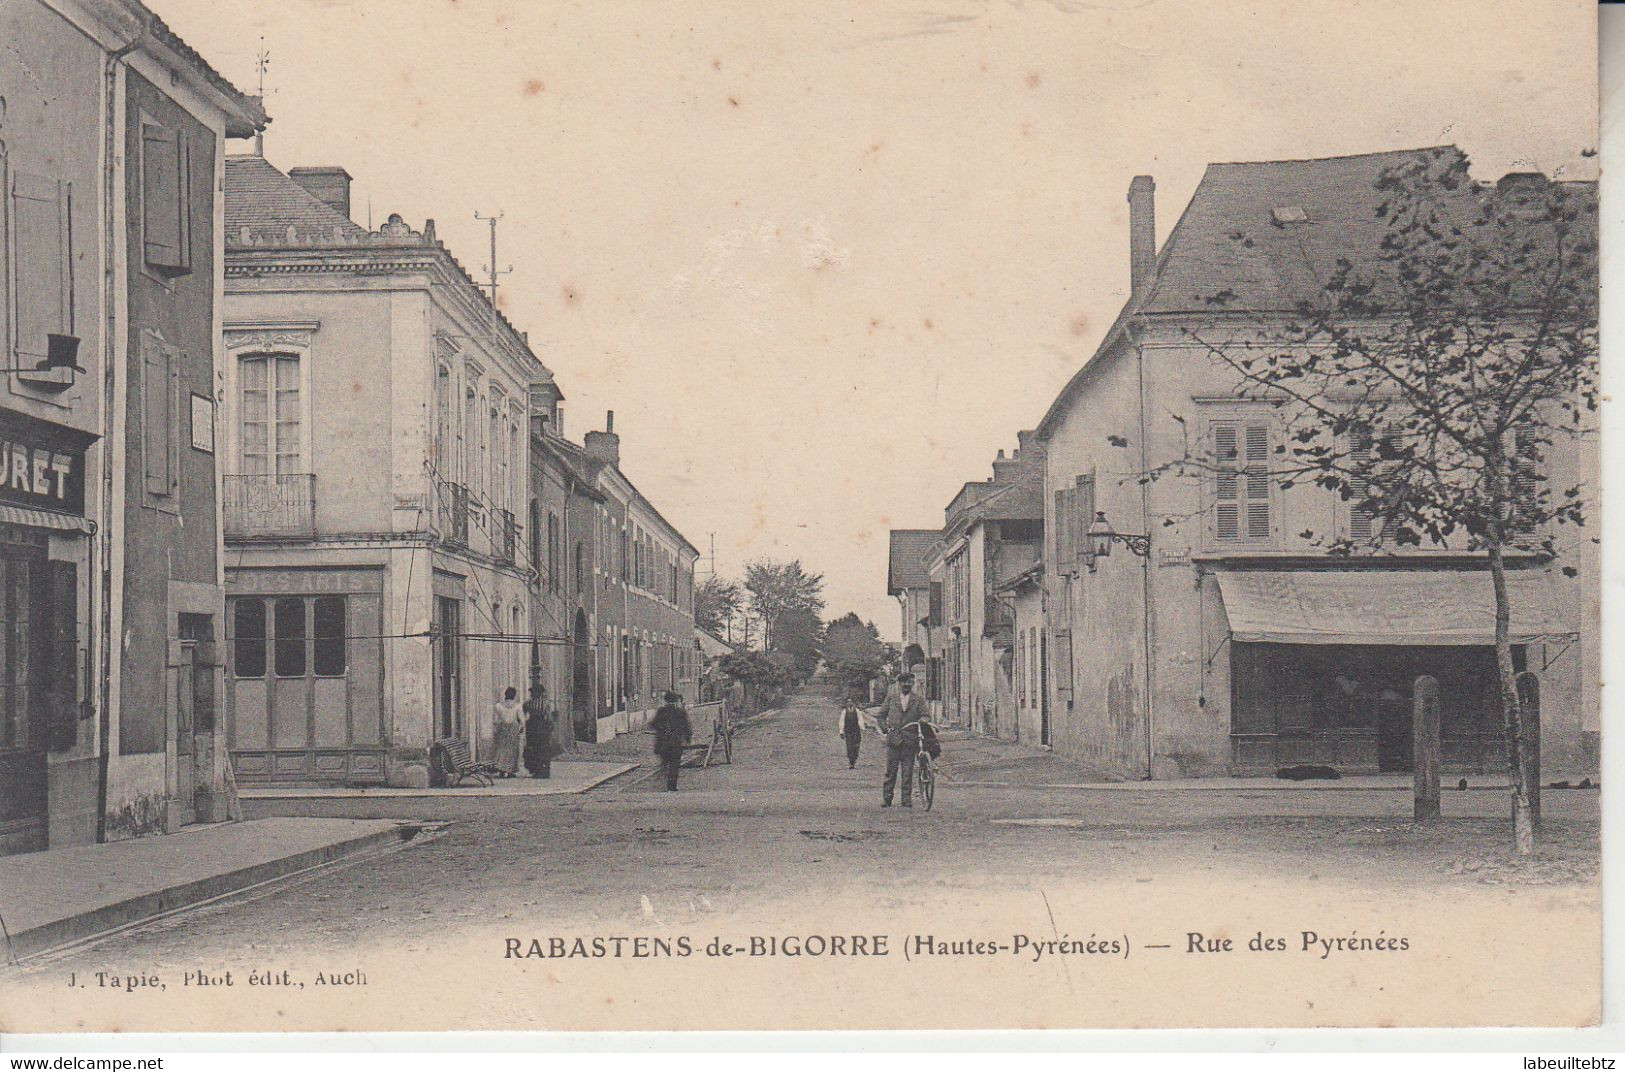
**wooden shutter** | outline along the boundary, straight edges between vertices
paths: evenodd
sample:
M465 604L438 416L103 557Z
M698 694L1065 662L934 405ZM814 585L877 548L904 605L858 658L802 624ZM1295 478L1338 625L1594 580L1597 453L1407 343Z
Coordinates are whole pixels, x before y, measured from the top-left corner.
M71 254L71 184L20 173L13 177L10 226L13 244L14 319L17 366L30 367L47 358L50 334L73 335L73 288Z
M929 626L940 626L943 622L943 582L931 582L929 592Z
M1370 542L1374 531L1374 519L1370 510L1362 504L1369 492L1368 476L1375 461L1374 440L1370 429L1356 428L1350 432L1349 464L1352 474L1348 482L1350 491L1348 534L1351 539L1357 542Z
M1235 422L1214 422L1211 427L1213 462L1215 470L1214 483L1214 536L1220 540L1237 540L1241 534L1241 498L1237 465L1239 450L1238 428Z
M173 271L184 271L190 268L190 148L185 136L151 121L142 123L141 188L144 260L150 265Z
M155 336L145 335L142 344L142 379L141 383L142 425L141 437L146 489L150 494L171 495L177 483L174 449L177 367L178 351Z
M1062 488L1054 491L1054 538L1058 572L1064 576L1072 572L1073 548L1071 535L1072 515L1071 500L1073 496L1073 488Z
M1536 433L1530 429L1516 429L1512 437L1513 459L1511 533L1514 538L1526 540L1537 533L1539 526L1534 515L1539 503L1539 485L1542 478L1536 454L1538 447Z
M1272 535L1272 483L1270 469L1270 429L1267 423L1249 423L1244 426L1245 470L1242 486L1246 496L1245 523L1247 540L1266 540Z
M1093 474L1086 476L1078 476L1075 482L1073 500L1073 520L1071 526L1071 536L1073 543L1073 562L1084 561L1091 554L1087 534L1096 512L1095 480Z
M1073 676L1071 638L1069 630L1058 630L1054 634L1052 665L1057 696L1066 699L1073 698Z

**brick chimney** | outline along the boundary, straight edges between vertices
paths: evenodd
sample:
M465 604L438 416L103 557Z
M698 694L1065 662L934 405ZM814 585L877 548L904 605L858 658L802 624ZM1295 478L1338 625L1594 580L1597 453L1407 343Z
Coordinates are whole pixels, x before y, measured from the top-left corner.
M1007 458L1004 451L1000 450L993 464L993 483L1002 485L1012 483L1018 479L1023 463L1016 457Z
M584 437L584 449L592 456L611 465L618 467L620 458L619 445L619 437L613 430L613 411L607 412L605 431L588 431Z
M1148 175L1134 176L1129 189L1130 222L1131 288L1134 295L1138 296L1155 274L1156 256L1156 243L1154 209L1154 180Z
M298 167L289 170L288 177L318 199L348 219L350 218L350 186L352 178L344 168L336 166Z

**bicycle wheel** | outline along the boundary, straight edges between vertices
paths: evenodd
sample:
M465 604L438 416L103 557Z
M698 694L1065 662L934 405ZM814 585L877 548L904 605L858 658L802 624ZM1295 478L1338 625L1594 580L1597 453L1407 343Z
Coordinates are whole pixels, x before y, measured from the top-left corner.
M917 766L918 794L925 810L930 810L934 800L934 786L935 780L929 756L923 754L918 759Z

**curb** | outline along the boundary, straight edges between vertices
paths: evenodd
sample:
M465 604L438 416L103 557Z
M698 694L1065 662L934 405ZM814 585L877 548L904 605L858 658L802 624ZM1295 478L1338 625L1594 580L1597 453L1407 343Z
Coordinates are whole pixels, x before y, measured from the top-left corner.
M410 840L421 829L414 825L402 825L392 829L378 831L273 860L158 890L57 920L9 936L9 959L15 962L135 924L298 872L325 865L385 844Z
M436 800L480 797L525 799L555 796L579 795L634 768L638 764L628 764L619 769L595 777L573 789L552 789L531 793L503 790L483 786L445 787L410 789L383 787L368 789L348 788L340 790L298 789L279 790L271 789L240 790L239 795L243 801L426 799Z

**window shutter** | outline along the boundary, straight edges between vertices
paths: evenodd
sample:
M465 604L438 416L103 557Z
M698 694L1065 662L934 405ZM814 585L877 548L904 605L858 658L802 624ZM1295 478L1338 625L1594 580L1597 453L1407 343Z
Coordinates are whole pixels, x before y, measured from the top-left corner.
M12 194L13 269L16 366L31 366L47 358L49 334L73 334L73 317L70 214L71 204L71 184L20 173L13 179Z
M168 495L173 492L174 478L171 444L174 406L173 359L176 351L154 336L148 335L143 338L142 353L142 428L141 437L146 489L149 494Z
M1251 540L1268 539L1272 532L1272 515L1270 460L1270 430L1268 424L1254 423L1245 426L1245 486L1247 498L1246 509L1246 537Z
M1215 508L1214 531L1216 538L1222 540L1235 540L1241 535L1239 478L1236 471L1238 454L1238 428L1233 422L1215 422L1211 429L1215 470L1214 489Z
M940 626L943 621L943 582L931 582L929 593L929 625L934 626Z
M142 211L144 258L149 265L172 270L189 269L189 146L184 136L157 123L145 122L142 126Z
M1073 517L1071 536L1073 543L1073 562L1083 561L1090 553L1087 534L1095 515L1095 479L1093 475L1077 477L1074 488Z
M1071 699L1073 695L1073 678L1072 655L1070 630L1057 630L1054 635L1054 642L1052 648L1052 664L1057 697Z
M1350 467L1353 473L1349 480L1349 538L1357 542L1370 542L1375 527L1372 512L1362 504L1369 492L1368 476L1375 461L1374 441L1370 429L1357 428L1350 432Z
M1073 489L1064 488L1054 491L1054 521L1055 531L1054 538L1058 572L1063 575L1070 573L1073 559L1071 535L1072 513L1070 503Z
M1540 461L1537 456L1538 447L1535 433L1528 429L1517 429L1513 434L1512 519L1512 533L1515 538L1527 539L1535 535L1539 527L1533 515L1539 499Z

